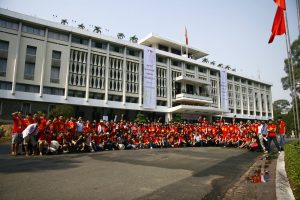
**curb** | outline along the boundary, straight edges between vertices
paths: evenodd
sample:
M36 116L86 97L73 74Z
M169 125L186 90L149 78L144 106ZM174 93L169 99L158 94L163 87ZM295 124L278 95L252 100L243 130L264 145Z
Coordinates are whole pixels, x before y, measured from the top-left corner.
M277 161L276 172L276 196L278 200L283 200L281 199L288 200L295 200L292 190L289 183L285 169L284 154L284 152L281 152L278 157Z

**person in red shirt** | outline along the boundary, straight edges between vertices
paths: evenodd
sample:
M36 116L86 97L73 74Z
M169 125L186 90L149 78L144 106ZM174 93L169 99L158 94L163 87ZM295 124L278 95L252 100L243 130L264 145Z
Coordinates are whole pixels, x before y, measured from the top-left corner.
M270 119L267 127L268 137L268 151L271 152L270 146L272 141L274 141L274 143L277 149L278 149L278 153L280 153L280 148L277 140L276 129L277 128L275 123L272 123L274 122Z
M283 118L279 118L278 120L279 124L279 130L280 140L279 144L282 151L285 143L285 139L286 135L285 136L286 129L286 125L284 121L281 119Z
M13 156L17 155L19 147L19 143L20 145L22 142L22 138L23 124L22 113L20 112L14 112L16 113L12 113L13 124L12 133L12 141L11 145L12 153Z

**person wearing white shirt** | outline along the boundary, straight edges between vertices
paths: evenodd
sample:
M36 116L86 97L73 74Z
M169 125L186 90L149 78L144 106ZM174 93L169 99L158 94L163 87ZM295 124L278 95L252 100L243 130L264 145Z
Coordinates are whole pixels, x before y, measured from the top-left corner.
M266 140L267 132L267 126L265 122L264 121L260 122L259 120L258 125L258 135L260 144L265 154L266 152L267 154L266 148L264 144L264 140Z
M33 152L32 154L33 156L35 151L36 145L36 144L34 136L38 134L38 130L39 122L38 120L37 122L29 125L22 131L23 140L23 144L25 149L26 156L30 155L29 154L28 147L29 142L31 144L32 152Z

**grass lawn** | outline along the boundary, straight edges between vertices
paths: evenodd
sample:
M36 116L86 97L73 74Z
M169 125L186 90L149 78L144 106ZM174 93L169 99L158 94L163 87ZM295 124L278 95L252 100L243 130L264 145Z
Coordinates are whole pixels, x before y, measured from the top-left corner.
M285 161L287 174L290 181L291 186L295 197L295 199L300 199L300 148L299 141L297 138L297 141L293 141L286 144L284 148L285 150Z

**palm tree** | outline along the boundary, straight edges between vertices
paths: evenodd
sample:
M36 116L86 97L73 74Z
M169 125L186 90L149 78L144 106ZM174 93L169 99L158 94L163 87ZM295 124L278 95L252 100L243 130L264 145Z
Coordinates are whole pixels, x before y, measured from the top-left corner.
M80 29L84 29L85 27L83 23L82 23L78 25L79 30Z
M122 33L118 33L117 36L118 39L124 39L125 37L126 36Z
M61 24L65 25L69 23L68 22L67 19L62 19L61 22Z
M215 65L215 61L213 61L211 62L209 63L214 66Z
M209 63L209 60L207 58L203 58L202 62L207 63Z
M138 39L135 34L134 36L133 34L133 36L129 38L129 42L130 41L134 43L137 43Z
M230 70L231 70L231 68L228 64L227 66L226 64L225 69Z
M99 26L95 26L93 32L100 33L101 35L101 27Z
M223 64L221 63L216 66L222 68L223 68Z

